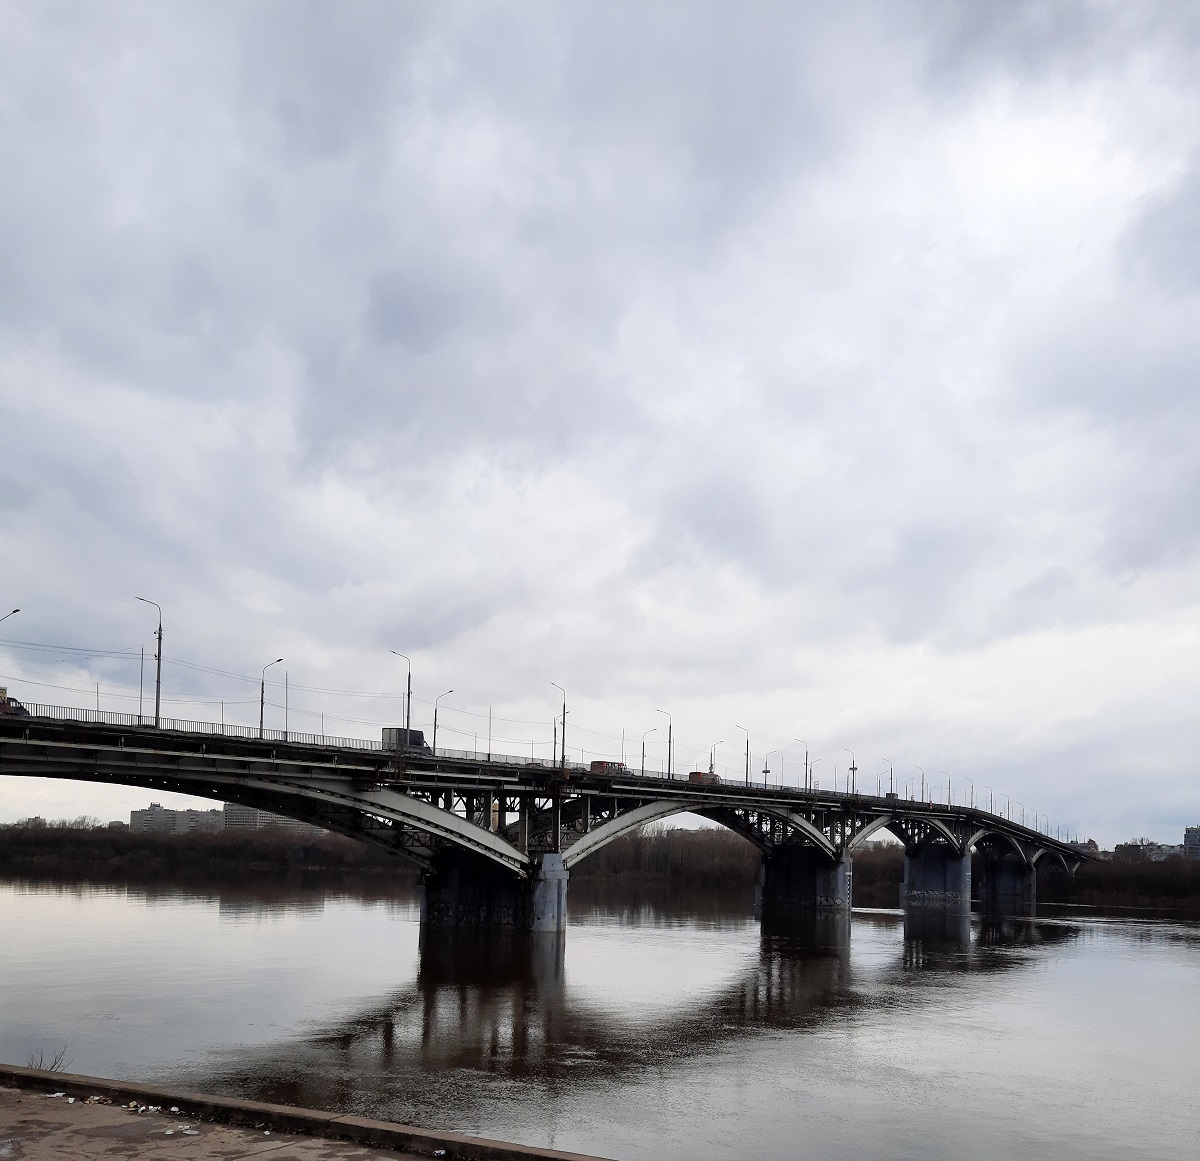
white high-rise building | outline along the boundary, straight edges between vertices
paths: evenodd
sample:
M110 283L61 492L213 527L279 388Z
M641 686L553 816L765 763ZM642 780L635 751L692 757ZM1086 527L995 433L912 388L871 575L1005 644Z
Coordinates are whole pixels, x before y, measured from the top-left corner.
M324 833L322 828L251 807L227 802L224 807L224 830L245 829L255 830L267 827L277 827L289 833L310 837Z

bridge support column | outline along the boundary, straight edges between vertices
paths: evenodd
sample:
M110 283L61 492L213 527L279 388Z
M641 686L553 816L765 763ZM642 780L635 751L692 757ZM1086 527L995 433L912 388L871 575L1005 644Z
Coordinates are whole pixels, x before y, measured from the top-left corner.
M806 845L780 846L764 856L756 908L765 934L787 935L818 946L841 946L849 939L852 889L852 862L848 854L833 860L823 852Z
M928 843L906 851L904 862L904 878L900 888L900 903L907 909L911 908L952 911L969 913L971 898L971 856L969 851L961 855L949 845L938 843Z
M1015 857L1005 857L984 851L980 861L979 903L981 912L991 916L1013 916L1032 915L1036 906L1036 869Z
M545 854L538 857L528 879L506 870L483 856L458 848L445 848L436 852L431 869L425 875L421 918L423 927L431 929L485 929L540 932L559 932L565 930L568 873L559 854Z

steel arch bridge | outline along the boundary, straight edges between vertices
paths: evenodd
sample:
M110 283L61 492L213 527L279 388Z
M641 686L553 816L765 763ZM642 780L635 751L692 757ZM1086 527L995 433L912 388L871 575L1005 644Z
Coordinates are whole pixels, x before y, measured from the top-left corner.
M430 874L456 852L517 879L535 880L549 858L566 871L622 834L682 812L691 812L738 833L761 849L766 863L800 850L819 864L848 866L856 849L885 827L903 843L909 855L932 850L949 859L968 859L977 848L1029 875L1042 858L1051 858L1070 873L1086 857L1077 847L1001 816L975 808L884 796L733 784L703 784L609 768L601 770L415 749L389 750L372 743L229 736L229 727L189 722L190 728L154 728L146 726L122 717L38 706L28 717L0 716L0 775L60 778L175 792L255 807L379 846Z

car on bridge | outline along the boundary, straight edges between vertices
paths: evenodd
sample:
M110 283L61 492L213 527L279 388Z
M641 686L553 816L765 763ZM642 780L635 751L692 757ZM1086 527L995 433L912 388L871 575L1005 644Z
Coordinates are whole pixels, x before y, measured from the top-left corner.
M30 717L29 711L16 699L9 697L5 687L0 687L0 715L16 717Z
M721 778L712 771L691 771L688 777L689 782L694 783L708 785L721 785Z
M627 766L622 762L602 760L593 760L589 766L589 772L593 774L598 774L621 775L627 773Z
M407 729L403 727L384 727L382 733L382 749L387 750L399 750L403 749L418 750L428 753L430 748L424 737L423 731L415 729Z

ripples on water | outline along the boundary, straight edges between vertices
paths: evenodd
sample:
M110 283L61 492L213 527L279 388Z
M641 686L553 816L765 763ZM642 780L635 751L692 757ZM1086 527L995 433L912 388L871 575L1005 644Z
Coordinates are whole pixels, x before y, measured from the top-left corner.
M564 940L515 941L467 939L421 943L416 896L406 887L367 895L263 888L196 893L0 884L0 1058L13 1063L67 1045L72 1071L135 1078L326 1108L621 1158L1194 1158L1200 1155L1200 925L1079 918L907 929L899 912L855 912L849 949L821 955L761 934L742 898L572 890L572 923Z

